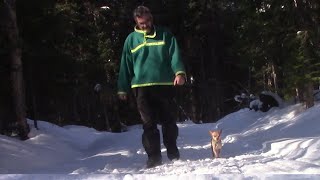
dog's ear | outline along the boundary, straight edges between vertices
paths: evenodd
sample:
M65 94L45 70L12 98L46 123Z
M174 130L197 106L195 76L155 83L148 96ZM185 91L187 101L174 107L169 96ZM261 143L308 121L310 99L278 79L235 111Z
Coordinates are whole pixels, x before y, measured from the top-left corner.
M213 135L215 132L216 131L209 130L209 131L210 136L214 136Z

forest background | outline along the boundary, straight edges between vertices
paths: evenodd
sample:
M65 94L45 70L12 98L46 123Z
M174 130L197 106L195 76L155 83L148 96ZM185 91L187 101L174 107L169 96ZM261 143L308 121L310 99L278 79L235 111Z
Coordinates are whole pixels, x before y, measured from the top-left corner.
M188 75L188 81L185 86L176 88L177 94L175 101L177 108L178 121L189 119L196 123L214 122L226 115L241 108L233 97L240 93L259 95L260 91L268 90L276 93L286 100L293 99L297 102L306 102L306 108L313 106L314 89L319 89L320 75L320 2L315 0L170 0L146 1L133 0L0 0L0 133L5 134L13 123L17 124L21 139L27 139L28 126L25 119L43 120L60 125L76 124L114 132L122 132L122 125L131 125L140 123L135 103L131 94L129 101L125 102L118 100L116 85L122 46L127 35L133 31L134 24L132 12L137 5L147 5L154 15L155 24L169 28L177 38Z

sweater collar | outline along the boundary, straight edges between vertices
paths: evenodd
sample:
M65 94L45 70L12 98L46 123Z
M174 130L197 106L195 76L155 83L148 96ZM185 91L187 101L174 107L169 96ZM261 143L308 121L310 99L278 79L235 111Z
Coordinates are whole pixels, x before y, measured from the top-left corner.
M155 26L153 26L154 30L153 34L147 35L147 32L143 30L138 29L136 25L134 28L135 32L141 33L144 34L145 37L148 38L155 38L156 34L156 30Z

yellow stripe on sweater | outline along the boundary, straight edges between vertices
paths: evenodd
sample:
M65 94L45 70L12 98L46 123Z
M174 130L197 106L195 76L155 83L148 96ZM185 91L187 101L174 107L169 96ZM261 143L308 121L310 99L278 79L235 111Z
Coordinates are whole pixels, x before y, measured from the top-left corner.
M131 88L142 87L150 86L161 85L173 85L173 82L157 82L155 83L151 83L139 84L135 84L131 86Z
M163 41L160 41L156 42L145 42L139 45L133 49L132 48L131 53L133 53L137 51L141 48L145 46L158 46L165 45L165 42Z

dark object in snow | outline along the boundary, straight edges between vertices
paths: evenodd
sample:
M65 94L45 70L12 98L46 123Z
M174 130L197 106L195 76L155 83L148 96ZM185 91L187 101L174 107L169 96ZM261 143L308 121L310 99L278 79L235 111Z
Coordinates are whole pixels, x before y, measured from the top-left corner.
M19 123L15 122L14 123L10 123L7 125L5 131L4 129L4 134L10 137L18 137L19 139L24 141L25 140L29 139L28 134L30 131L30 127L28 123L27 126L27 133L24 133L24 129L23 128Z
M244 93L243 93L240 95L236 95L234 98L235 101L239 103L238 108L248 108L251 110L257 111L259 110L263 112L267 112L268 111L273 107L282 107L283 105L283 101L281 97L280 98L278 94L268 91L262 91L257 99L253 94L250 94L250 96L248 96Z
M279 107L279 104L277 100L272 96L268 94L262 93L259 96L259 98L262 104L260 110L263 112L267 112L270 108L275 107Z

